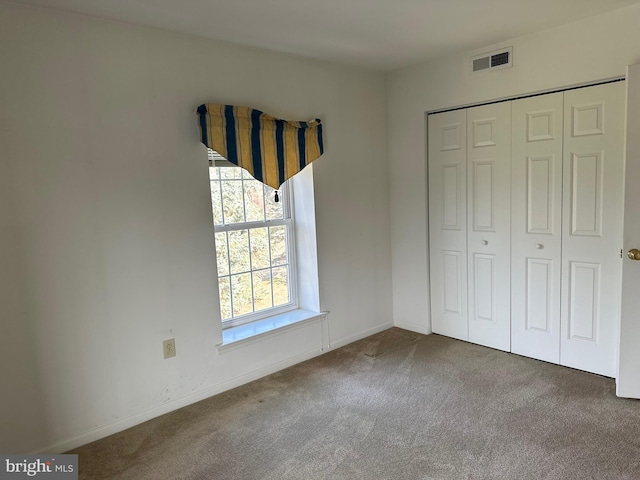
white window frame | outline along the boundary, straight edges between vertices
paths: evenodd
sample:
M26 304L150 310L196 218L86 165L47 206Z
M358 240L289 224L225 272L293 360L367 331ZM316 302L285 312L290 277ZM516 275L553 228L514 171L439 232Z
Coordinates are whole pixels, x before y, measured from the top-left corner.
M285 182L278 191L279 197L283 207L283 219L257 221L219 225L215 225L212 218L214 230L214 247L219 248L215 244L215 233L221 233L256 228L272 227L286 225L287 264L289 273L288 282L289 303L246 314L235 316L226 320L221 318L223 330L229 328L254 322L291 311L298 308L298 297L295 238L293 195ZM209 167L231 167L240 168L225 159L212 150L209 150ZM250 266L246 272L237 272L232 275L254 272L249 258ZM231 312L233 316L233 290L230 289ZM256 301L253 296L253 282L251 282L252 296L252 303ZM232 273L221 276L231 279ZM217 254L216 257L216 276L219 282L217 270ZM219 288L218 291L219 299L221 300ZM221 191L221 206L222 204L222 189ZM273 282L272 284L272 299L273 297ZM224 223L224 210L222 214ZM229 251L227 257L230 258Z

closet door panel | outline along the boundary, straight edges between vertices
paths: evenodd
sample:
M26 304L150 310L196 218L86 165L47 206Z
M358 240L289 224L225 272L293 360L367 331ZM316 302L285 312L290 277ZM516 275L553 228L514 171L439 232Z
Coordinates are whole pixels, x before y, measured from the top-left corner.
M560 364L612 377L616 375L616 363L620 313L622 224L623 212L623 164L625 93L623 83L619 82L565 92L565 122L562 263L562 320Z
M467 202L466 185L466 114L465 110L433 114L428 117L429 232L431 316L433 332L468 341L467 302L467 221L466 206Z
M512 153L511 270L511 297L512 307L511 344L513 353L559 364L560 354L560 302L562 215L563 93L556 93L523 99L512 102Z
M505 351L510 351L510 253L510 209L511 106L509 102L494 104L467 109L467 120L468 142L467 147L468 275L469 341Z

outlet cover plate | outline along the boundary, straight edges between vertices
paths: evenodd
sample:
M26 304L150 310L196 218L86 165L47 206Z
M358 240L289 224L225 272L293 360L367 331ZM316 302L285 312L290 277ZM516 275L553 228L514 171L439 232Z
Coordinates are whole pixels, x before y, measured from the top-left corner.
M175 339L171 338L173 339L164 340L163 343L163 353L164 359L167 359L176 356Z

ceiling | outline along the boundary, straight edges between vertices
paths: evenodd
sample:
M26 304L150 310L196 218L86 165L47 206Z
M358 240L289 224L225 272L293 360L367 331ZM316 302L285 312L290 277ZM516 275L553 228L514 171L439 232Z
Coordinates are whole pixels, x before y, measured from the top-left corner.
M334 61L386 71L444 56L451 53L470 50L585 18L634 4L639 4L640 0L304 0L11 0L15 3L35 5L136 24L149 26L318 59Z

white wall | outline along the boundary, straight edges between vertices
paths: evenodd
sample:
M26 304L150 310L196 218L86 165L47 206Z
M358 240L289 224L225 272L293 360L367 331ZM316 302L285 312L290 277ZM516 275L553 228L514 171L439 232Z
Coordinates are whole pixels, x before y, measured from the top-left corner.
M38 9L0 3L0 339L0 452L58 451L89 441L321 352L321 326L316 322L220 355L214 345L220 318L215 303L214 258L206 158L193 109L205 101L253 106L278 116L294 119L321 118L325 125L326 154L314 164L314 177L321 307L329 310L331 343L337 346L391 325L392 317L388 175L387 168L385 81L382 74L259 51L177 34ZM161 339L176 337L177 358L162 360Z
M425 333L431 331L428 307L428 291L427 222L425 112L449 107L465 105L507 97L597 81L625 75L627 65L640 61L640 6L634 6L596 17L436 61L397 71L388 75L387 84L392 251L393 304L396 325ZM471 56L506 46L513 46L513 68L474 75L470 73L469 60Z

